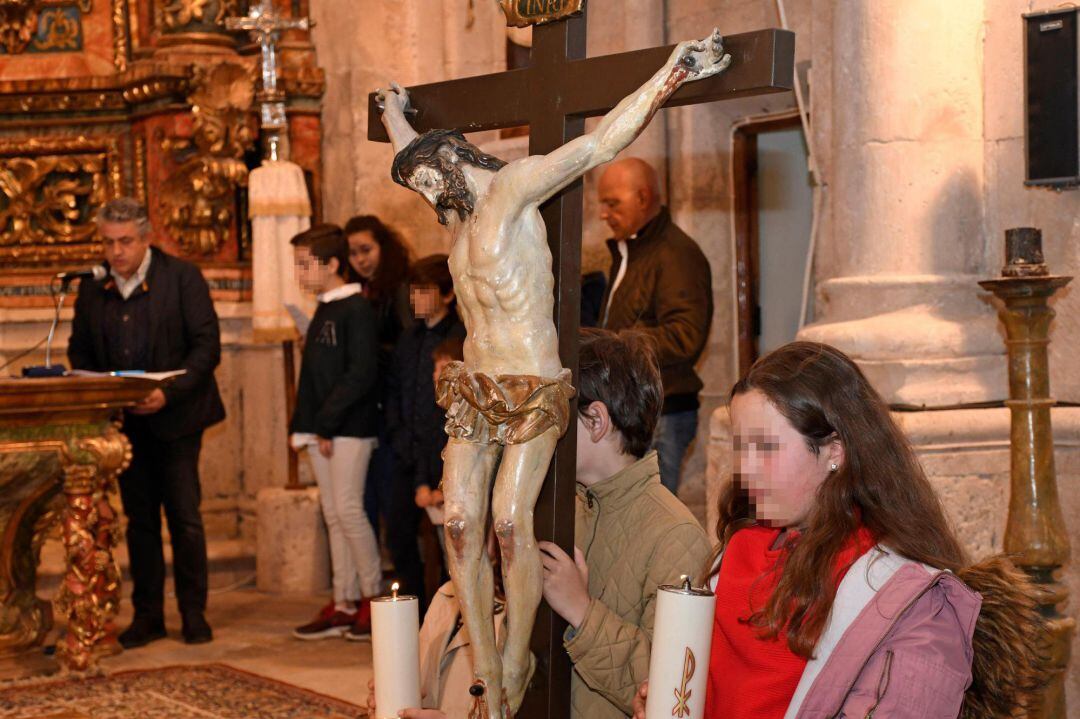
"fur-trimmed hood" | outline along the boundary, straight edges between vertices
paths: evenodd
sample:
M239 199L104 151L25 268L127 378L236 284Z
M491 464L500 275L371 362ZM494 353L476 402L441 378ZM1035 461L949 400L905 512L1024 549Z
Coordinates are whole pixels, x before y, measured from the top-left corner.
M982 596L982 606L973 637L974 657L972 668L972 683L965 695L961 719L1010 719L1015 716L1018 709L1026 707L1030 698L1043 684L1041 668L1045 662L1042 640L1045 635L1046 623L1038 608L1039 589L1032 583L1029 576L1020 570L1006 557L998 554L959 572L958 576L965 584Z

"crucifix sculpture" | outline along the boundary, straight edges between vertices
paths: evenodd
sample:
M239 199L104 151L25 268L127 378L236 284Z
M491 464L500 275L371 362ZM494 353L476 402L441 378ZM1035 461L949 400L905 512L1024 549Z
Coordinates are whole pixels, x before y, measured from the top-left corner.
M225 18L226 28L233 31L248 31L254 40L259 43L261 52L261 89L257 97L260 102L260 120L262 129L266 133L267 155L270 159L277 160L282 134L288 128L284 92L278 89L278 71L277 43L283 30L310 30L309 18L294 18L282 17L275 8L272 0L262 0L258 5L252 4L248 16Z
M559 422L540 424L540 433L514 448L507 438L516 426L495 423L492 417L520 401L545 422L572 421L574 414L568 375L576 372L580 292L581 174L608 157L573 141L583 134L585 118L620 109L600 124L617 137L615 152L628 145L659 108L791 90L793 81L794 35L784 30L767 30L727 37L720 48L718 35L698 43L585 59L585 17L535 28L530 68L374 94L369 97L369 140L393 139L398 150L428 130L478 131L530 124L530 157L509 166L502 177L503 162L478 152L455 133L428 134L427 148L414 145L395 159L394 178L425 196L456 236L451 265L470 338L478 326L485 348L466 348L466 361L485 365L485 352L512 352L494 346L516 334L524 347L518 358L533 371L517 374L508 363L488 362L491 367L458 367L455 376L444 376L439 389L449 406L451 441L447 451L447 477L454 472L459 494L456 506L447 491L447 528L451 559L459 594L488 590L483 571L464 556L479 551L475 541L477 515L487 514L486 488L500 460L546 467L559 432ZM525 252L537 252L527 239L545 230L555 276L520 276L516 281L533 286L522 303L533 303L546 291L558 340L530 316L522 330L483 335L489 307L502 303L504 312L523 309L506 306L512 283L498 274L512 268L498 264L511 230L524 233ZM532 649L538 659L535 676L518 715L532 718L569 716L570 665L561 644L565 625L545 606L533 626ZM573 551L576 433L563 436L536 506L535 535ZM533 529L520 523L522 504L530 520L535 492L511 466L504 480L522 492L494 499L508 505L494 523L503 551L521 553L509 563L527 585ZM475 646L474 662L484 665L492 649L477 640L491 629L490 611L462 596L463 613ZM502 655L508 666L506 702L515 711L529 670L515 646L508 644ZM505 716L497 679L490 666L477 666L489 718ZM499 211L521 213L506 227L491 222ZM480 208L479 203L495 201L519 207ZM538 256L532 264L540 271L549 260ZM540 338L552 349L533 352ZM407 98L416 107L406 122ZM506 372L503 378L491 376L483 370ZM526 621L509 614L509 623ZM518 448L535 441L532 451Z

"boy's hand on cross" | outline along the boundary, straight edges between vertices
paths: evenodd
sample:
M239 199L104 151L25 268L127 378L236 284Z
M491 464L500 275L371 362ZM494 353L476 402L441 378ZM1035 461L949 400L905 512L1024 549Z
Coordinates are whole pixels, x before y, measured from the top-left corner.
M557 545L550 542L542 541L538 543L543 565L543 596L552 609L576 629L580 628L585 618L591 599L588 592L588 569L585 557L579 548L575 547L575 555L573 559Z

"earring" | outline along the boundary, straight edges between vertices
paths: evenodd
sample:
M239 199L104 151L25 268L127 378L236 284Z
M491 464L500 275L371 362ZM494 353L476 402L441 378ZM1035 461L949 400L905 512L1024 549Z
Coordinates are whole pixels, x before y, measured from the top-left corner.
M839 465L836 463L831 463L830 466L830 472L834 472L838 471Z

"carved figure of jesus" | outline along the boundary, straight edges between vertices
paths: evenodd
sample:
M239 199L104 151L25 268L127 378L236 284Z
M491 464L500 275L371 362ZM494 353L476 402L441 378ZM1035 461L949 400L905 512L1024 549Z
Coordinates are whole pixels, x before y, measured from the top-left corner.
M438 402L448 410L443 486L449 567L472 644L475 680L483 689L472 714L483 719L503 719L519 709L535 660L528 647L542 591L542 565L533 530L534 508L557 443L570 422L571 376L561 363L553 318L554 284L551 255L539 206L590 169L611 160L641 133L655 113L681 84L719 74L731 64L718 30L707 39L679 44L666 64L651 79L607 114L593 131L544 156L531 156L508 164L479 150L456 131L434 130L419 136L404 117L409 97L399 85L378 92L383 121L396 152L392 179L422 195L451 233L450 267L461 316L467 330L463 363L450 364L439 379ZM496 646L493 624L493 574L484 548L489 504L494 528L501 550L508 627L501 650Z

